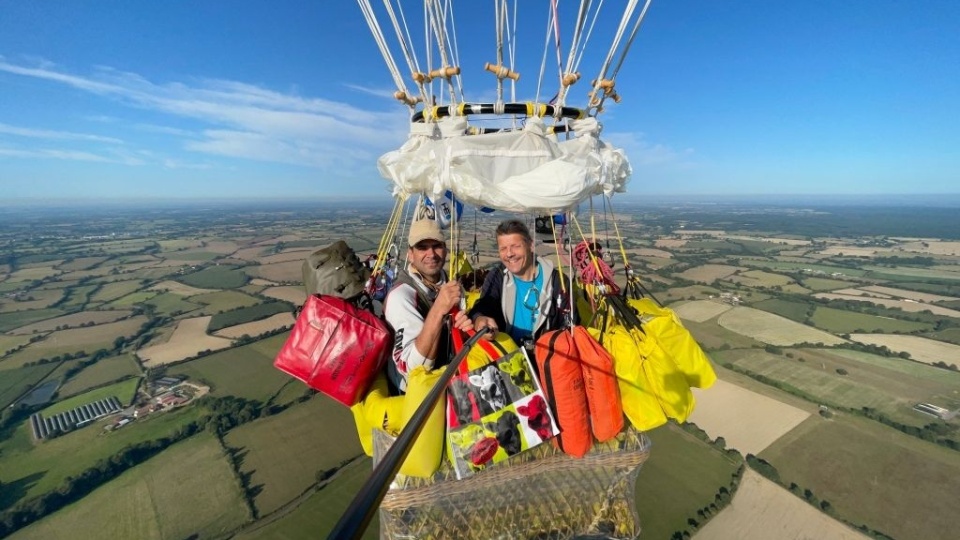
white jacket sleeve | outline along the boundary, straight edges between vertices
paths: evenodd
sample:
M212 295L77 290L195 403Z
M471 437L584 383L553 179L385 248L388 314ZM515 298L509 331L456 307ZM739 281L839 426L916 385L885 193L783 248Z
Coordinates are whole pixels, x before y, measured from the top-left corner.
M394 330L394 346L392 356L398 371L405 381L409 372L415 368L422 365L429 369L434 367L435 359L427 358L418 351L415 342L423 327L424 321L416 306L416 293L413 288L406 284L401 284L390 291L385 300L384 315L387 322Z

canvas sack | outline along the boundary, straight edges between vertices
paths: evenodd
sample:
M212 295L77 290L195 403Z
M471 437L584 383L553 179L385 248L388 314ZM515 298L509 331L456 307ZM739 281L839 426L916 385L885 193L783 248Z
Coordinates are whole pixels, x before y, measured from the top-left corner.
M363 292L367 281L370 276L370 269L361 262L353 250L346 242L340 240L316 251L307 257L302 268L304 286L308 295L316 294L333 296L341 298L351 298Z
M385 323L370 311L356 307L349 302L335 296L309 295L288 338L275 359L275 367L301 380L311 387L348 406L353 406L364 398L377 375L383 368L393 342L392 335Z

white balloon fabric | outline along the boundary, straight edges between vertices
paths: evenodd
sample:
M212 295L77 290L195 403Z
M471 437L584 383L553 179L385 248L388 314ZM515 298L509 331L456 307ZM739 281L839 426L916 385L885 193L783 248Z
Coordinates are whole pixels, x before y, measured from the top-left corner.
M446 117L435 124L411 123L410 138L401 148L383 155L377 162L381 175L394 183L394 195L405 199L413 194L423 193L438 201L448 189L455 194L457 200L476 206L521 213L530 212L546 214L563 213L590 196L623 192L631 174L631 168L624 152L599 139L600 124L593 118L570 121L575 138L559 141L539 117L528 118L522 130L472 135L467 134L467 119L463 117Z

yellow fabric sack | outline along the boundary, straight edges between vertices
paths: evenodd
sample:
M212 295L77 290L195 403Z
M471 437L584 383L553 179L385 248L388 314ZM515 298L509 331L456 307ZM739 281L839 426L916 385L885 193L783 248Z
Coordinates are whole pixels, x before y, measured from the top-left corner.
M364 399L351 407L362 448L367 456L373 456L372 439L372 433L374 429L380 429L396 437L402 426L402 416L404 404L404 396L389 396L388 383L385 371L381 371L373 383Z
M468 313L480 298L480 290L471 290L466 292L465 297L465 309Z
M659 344L672 358L686 379L689 386L706 389L711 387L716 380L716 374L707 356L689 332L682 324L678 315L671 309L658 306L651 298L629 299L627 304L636 310L643 316L652 317L644 322L643 327L647 334L654 336Z
M430 414L399 472L404 475L425 478L432 476L439 468L442 460L445 435L445 399L439 399ZM408 376L406 393L403 397L403 407L401 415L401 428L406 425L443 373L443 369L428 371L421 366L413 369Z
M624 413L635 428L642 431L651 430L666 423L667 419L643 368L644 359L633 335L625 327L617 325L610 328L602 336L599 329L589 327L590 334L601 343L612 356Z
M640 356L644 359L642 367L645 376L665 415L680 422L685 422L694 409L695 401L689 384L684 374L670 356L660 345L654 336L649 333L645 334L639 329L631 327L630 332L637 343Z
M497 351L497 355L492 357L479 342L470 349L465 360L467 364L468 372L482 367L518 349L518 346L507 332L498 332L492 342L493 348Z

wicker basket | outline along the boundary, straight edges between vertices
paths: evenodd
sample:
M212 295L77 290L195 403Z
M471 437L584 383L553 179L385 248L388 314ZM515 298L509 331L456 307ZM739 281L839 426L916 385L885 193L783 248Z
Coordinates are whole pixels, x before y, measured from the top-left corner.
M398 476L380 505L381 538L386 540L415 539L549 539L587 538L634 539L640 534L640 522L635 510L634 487L637 473L649 454L650 441L642 432L627 428L611 441L596 444L584 458L571 458L547 443L519 454L463 480L456 480L455 472L446 460L438 473L428 479ZM385 454L394 439L377 429L374 436L375 461Z

